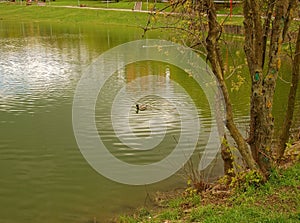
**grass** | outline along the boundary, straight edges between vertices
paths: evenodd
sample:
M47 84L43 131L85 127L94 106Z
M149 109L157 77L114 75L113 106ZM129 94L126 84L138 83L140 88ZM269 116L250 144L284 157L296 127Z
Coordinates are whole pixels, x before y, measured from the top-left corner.
M131 26L136 26L145 25L148 15L144 13L139 13L115 11L92 10L77 8L46 7L44 7L33 5L29 6L1 3L0 6L0 20L5 21L42 22L60 23L69 24L86 24L86 23L95 25L104 24L111 24Z
M136 1L121 1L117 2L111 1L106 2L105 0L101 1L102 0L57 0L55 1L46 1L46 5L51 6L73 6L84 5L85 7L102 8L124 9L128 9L130 10L134 9L134 6ZM142 3L142 10L148 10L146 9L152 10L154 6L155 5L157 9L161 9L165 7L169 3L157 3L155 4L149 0L148 5L146 1ZM16 1L18 2L14 4L21 4L25 5L25 3L21 1L22 2Z
M232 14L235 15L242 15L243 13L243 9L242 4L235 4L234 6L233 4L232 10ZM220 7L222 6L217 6L217 10L218 14L230 14L230 9L229 4L225 6Z
M121 24L133 26L144 26L148 18L148 13L136 13L129 11L129 12L98 10L90 10L85 7L100 8L107 8L133 10L135 2L133 1L124 1L107 3L99 0L57 0L55 1L46 2L46 7L38 6L34 3L30 6L26 6L24 1L16 1L16 3L4 2L0 3L0 20L9 20L13 21L18 20L27 21L31 21L67 23L78 23L93 22L93 24ZM243 17L235 17L229 18L229 8L223 7L218 10L218 13L224 14L224 16L219 16L218 21L228 25L242 25L243 21ZM241 6L236 6L233 11L233 14L241 15ZM169 3L156 3L155 6L158 10L163 8ZM77 7L79 3L86 6L81 8L62 8L62 6L70 6ZM150 1L148 5L148 9L151 10L155 4ZM142 10L147 10L147 2L143 2ZM160 25L160 21L159 24L155 24L155 26ZM169 7L166 11L170 11ZM161 16L160 14L155 16Z
M133 9L136 2L132 1L113 2L98 1L94 0L85 0L73 1L67 0L63 0L61 1L55 1L50 3L50 5L55 6L78 6L78 3L86 6L87 7L104 8L108 8L127 9Z
M197 193L184 193L177 195L171 199L167 199L160 204L162 208L151 211L145 209L141 209L131 216L122 216L116 221L120 223L130 222L134 223L139 222L150 222L154 223L165 222L226 222L230 223L241 222L300 222L300 162L287 169L274 170L269 181L265 184L257 188L249 186L242 191L236 190L232 192L227 197L220 194L207 197Z

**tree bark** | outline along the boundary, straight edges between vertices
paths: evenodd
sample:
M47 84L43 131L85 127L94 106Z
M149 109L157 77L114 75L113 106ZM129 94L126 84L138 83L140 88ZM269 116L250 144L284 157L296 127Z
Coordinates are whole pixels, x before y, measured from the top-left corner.
M250 132L248 140L247 140L251 148L252 155L263 173L267 177L271 168L272 158L271 148L272 142L274 122L272 114L272 107L277 78L280 67L280 55L282 43L289 25L291 17L290 10L294 7L289 7L297 0L280 0L274 1L275 17L273 20L272 25L269 49L269 58L266 75L263 73L265 60L266 42L270 24L270 13L273 11L270 5L267 18L264 25L268 27L262 27L260 8L261 8L261 1L255 0L245 0L244 7L244 19L245 35L245 51L252 82L251 97L250 120Z
M296 95L299 81L300 77L300 27L299 25L295 53L295 55L293 61L292 76L292 80L289 94L288 98L288 102L286 114L281 134L279 138L279 140L277 150L277 159L280 160L284 154L286 146L287 141L288 143L289 135L289 131L292 123L294 110Z
M224 162L224 171L225 175L229 177L229 178L231 182L231 178L235 176L233 163L234 161L233 155L228 144L228 142L225 134L224 137L221 147L221 155Z
M204 0L207 8L208 24L208 35L206 41L206 46L208 54L208 59L211 64L212 69L218 81L221 90L223 94L226 106L226 126L237 145L237 147L241 155L250 169L260 172L260 171L256 163L251 154L247 144L242 135L235 124L233 119L233 115L232 106L229 95L224 78L223 71L222 55L221 55L219 46L218 41L220 37L221 33L221 27L217 21L217 17L215 8L212 0Z
M245 40L245 44L244 48L252 81L251 94L250 121L250 132L248 140L247 140L251 148L252 155L254 159L258 164L265 176L269 167L266 167L266 163L261 162L261 158L262 149L265 149L265 144L263 147L262 143L265 139L265 132L269 132L268 130L269 128L268 123L266 119L263 115L265 108L264 103L265 105L265 93L263 77L263 67L265 51L264 47L265 47L266 38L268 34L263 32L261 20L262 15L260 10L261 6L259 5L257 0L245 0L244 5L244 14ZM269 159L266 159L266 160L268 164Z

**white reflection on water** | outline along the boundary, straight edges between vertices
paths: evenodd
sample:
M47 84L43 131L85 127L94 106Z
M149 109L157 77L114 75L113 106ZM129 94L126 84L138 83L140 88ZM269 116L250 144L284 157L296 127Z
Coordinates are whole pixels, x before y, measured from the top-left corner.
M61 51L59 48L48 45L42 43L32 42L30 38L21 39L17 38L13 38L9 39L1 39L0 44L3 45L0 56L0 110L11 111L17 112L19 107L24 111L26 108L30 110L31 105L37 100L53 100L64 95L64 89L68 88L72 79L72 64L69 58L63 58Z

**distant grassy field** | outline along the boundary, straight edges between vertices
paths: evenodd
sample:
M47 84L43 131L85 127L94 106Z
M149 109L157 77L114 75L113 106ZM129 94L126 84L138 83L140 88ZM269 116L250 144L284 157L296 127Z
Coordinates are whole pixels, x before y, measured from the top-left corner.
M49 5L56 6L62 6L62 5L66 6L66 5L70 6L74 6L83 5L87 7L106 8L116 8L129 9L133 9L135 4L135 1L129 1L113 2L109 2L98 0L57 0L49 3L51 4Z
M93 24L113 24L133 26L144 26L149 16L145 13L125 12L119 11L89 10L84 8L65 8L57 7L39 6L35 5L27 6L23 3L23 5L18 4L4 3L0 3L0 20L11 21L27 21L42 22L65 23L75 23L82 24L86 23Z
M55 6L80 6L100 8L107 8L126 9L130 9L130 10L134 9L135 3L137 1L131 1L131 0L115 2L115 1L95 0L62 0L50 1L46 0L46 5ZM168 5L168 3L154 3L150 1L148 2L146 2L146 1L142 3L142 10L152 10L154 6L154 4L157 9L161 9ZM25 5L25 0L24 2L16 0L16 4L22 5L21 4ZM41 0L39 1L42 2Z
M106 3L105 1L95 0L66 0L46 1L45 6L39 6L34 1L31 6L26 6L25 1L16 0L16 3L6 2L0 3L0 20L37 21L41 21L65 23L78 23L93 22L93 24L125 24L131 26L136 26L145 25L148 17L147 13L137 13L130 11L134 8L135 2L133 1L123 1ZM154 4L152 1L142 3L142 10L152 10L154 6L158 10L165 8L168 3L160 3ZM226 24L231 24L242 25L242 19L241 17L226 18ZM128 11L130 12L94 10L88 10L87 7L96 8L109 8L130 10ZM62 8L62 6L73 6L74 8ZM218 20L223 21L226 17L219 17ZM79 4L86 7L76 8ZM221 13L225 13L228 12L224 9ZM235 10L234 12L241 11L239 10ZM170 9L166 10L170 12Z
M81 4L84 5L88 7L107 8L129 9L134 9L135 3L137 1L132 0L120 1L118 2L101 0L74 0L58 0L60 1L56 1L49 3L52 5L66 5L77 6ZM152 10L154 6L154 4L156 9L161 9L168 5L168 3L155 3L155 5L153 1L143 1L142 6L142 10Z

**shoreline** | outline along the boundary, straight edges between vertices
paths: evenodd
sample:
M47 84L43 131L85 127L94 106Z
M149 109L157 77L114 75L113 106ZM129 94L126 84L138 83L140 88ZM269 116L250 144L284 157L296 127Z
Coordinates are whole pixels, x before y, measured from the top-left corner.
M152 209L145 207L137 208L135 213L121 216L116 216L111 222L121 223L136 222L166 223L177 222L227 222L233 223L238 222L294 222L299 221L300 208L300 178L299 180L300 169L299 158L292 163L288 162L285 165L273 170L271 178L266 184L255 185L246 183L234 188L227 185L220 181L201 191L193 190L190 185L183 192L159 193L155 198L156 208Z

